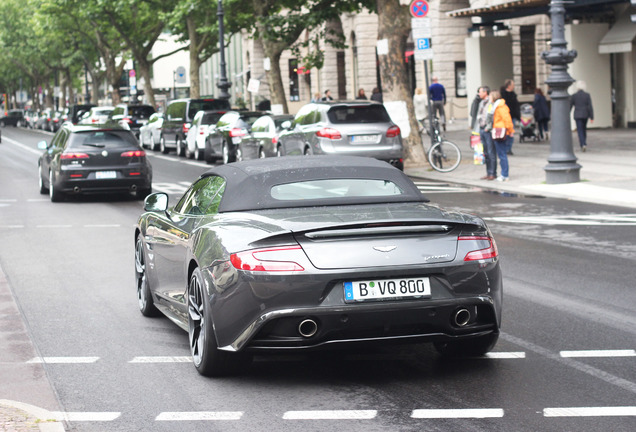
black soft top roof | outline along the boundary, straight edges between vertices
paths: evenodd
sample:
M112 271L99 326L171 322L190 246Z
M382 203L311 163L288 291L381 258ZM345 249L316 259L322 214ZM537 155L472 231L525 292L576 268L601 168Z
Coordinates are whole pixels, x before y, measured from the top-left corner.
M201 176L222 176L226 181L225 191L219 207L219 212L225 212L330 205L365 204L396 202L428 202L411 180L402 172L385 162L370 158L349 156L287 156L278 158L257 159L218 166L206 172ZM344 197L340 198L292 200L275 200L270 193L270 189L276 185L312 180L333 179L340 178L378 179L391 181L402 189L404 193L398 196Z

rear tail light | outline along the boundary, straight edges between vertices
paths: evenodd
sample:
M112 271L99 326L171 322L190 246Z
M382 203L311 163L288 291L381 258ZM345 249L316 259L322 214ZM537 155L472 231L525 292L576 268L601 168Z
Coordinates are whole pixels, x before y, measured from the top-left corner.
M277 144L279 140L278 136L276 136L272 137L272 141L271 139L272 144Z
M187 134L191 126L191 124L189 123L184 123L182 126L182 132L185 134Z
M207 126L201 126L199 130L199 134L201 135L205 135L205 134L207 130Z
M495 242L493 238L488 236L459 236L458 241L489 241L489 247L481 249L468 252L464 258L464 261L469 261L482 260L496 258L498 255L498 250Z
M81 174L70 174L70 178L83 178L84 176L84 175L80 173Z
M298 254L303 254L301 246L288 246L282 247L252 250L231 254L230 259L233 266L237 269L258 272L276 272L283 271L287 272L296 271L304 271L303 267L294 260L303 257Z
M316 132L316 136L333 140L338 140L342 138L342 137L339 131L335 129L331 128L323 128Z
M245 136L245 132L243 129L239 128L232 128L229 133L230 137L240 137Z
M146 154L144 150L137 150L133 151L128 151L121 154L121 157L142 157L146 155Z
M133 120L132 119L128 117L125 117L121 120L129 124L132 124L133 122Z
M70 152L66 153L67 152L60 154L60 159L63 160L70 160L85 159L89 158L89 155L85 153L77 152Z
M386 137L391 138L393 138L398 136L402 133L401 132L399 127L394 125L395 126L392 126L387 130Z

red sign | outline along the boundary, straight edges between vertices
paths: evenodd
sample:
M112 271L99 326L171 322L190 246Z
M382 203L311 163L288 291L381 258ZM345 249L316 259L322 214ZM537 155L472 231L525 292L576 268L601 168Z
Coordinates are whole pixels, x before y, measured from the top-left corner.
M428 15L429 9L429 5L427 1L423 0L414 0L410 5L409 9L411 14L414 18L422 18Z

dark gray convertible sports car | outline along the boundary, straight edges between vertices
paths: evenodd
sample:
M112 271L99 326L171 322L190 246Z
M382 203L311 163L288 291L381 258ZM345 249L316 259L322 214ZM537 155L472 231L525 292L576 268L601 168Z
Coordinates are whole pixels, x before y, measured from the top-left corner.
M194 364L201 374L209 376L223 375L241 368L255 351L307 350L369 342L432 342L443 355L480 355L490 350L497 341L501 319L502 279L496 243L483 220L475 216L442 209L430 204L406 175L384 162L367 158L335 156L302 156L253 160L214 167L197 179L174 207L168 207L168 195L157 193L146 197L145 210L135 229L135 261L137 290L141 312L148 317L162 313L188 332Z

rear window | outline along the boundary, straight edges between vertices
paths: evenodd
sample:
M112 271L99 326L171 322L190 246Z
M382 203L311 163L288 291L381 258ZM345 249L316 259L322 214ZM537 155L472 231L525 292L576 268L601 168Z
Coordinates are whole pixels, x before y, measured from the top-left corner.
M137 118L144 119L148 119L155 111L153 107L149 106L132 106L130 107L129 108L129 115Z
M283 184L273 186L270 191L272 198L282 201L287 201L311 199L322 199L352 197L375 197L396 196L403 195L404 191L394 183L388 180L374 179L324 179Z
M383 105L369 105L367 106L335 106L330 109L327 114L329 120L332 124L371 123L376 123L391 122L390 118Z
M137 142L133 134L128 131L88 131L86 132L79 132L72 134L69 141L68 148L72 148L76 149L82 147L113 148L137 146Z
M208 113L203 116L201 123L207 125L216 124L220 118L223 114L221 113Z
M211 99L207 100L197 100L191 101L188 111L188 117L193 118L198 111L228 110L230 109L230 105L228 101L223 99Z

